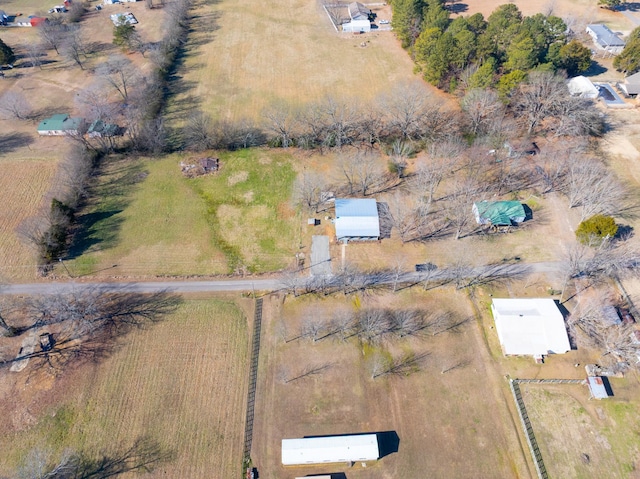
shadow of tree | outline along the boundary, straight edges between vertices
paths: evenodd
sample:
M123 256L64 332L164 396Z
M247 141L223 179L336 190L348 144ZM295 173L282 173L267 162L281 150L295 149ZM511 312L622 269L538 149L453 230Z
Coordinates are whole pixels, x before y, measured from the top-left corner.
M131 200L131 196L136 186L148 176L140 162L134 162L123 159L120 166L114 167L112 165L106 180L97 185L89 191L89 197L96 199L89 203L84 212L78 216L72 244L67 255L67 259L74 259L87 252L112 247L117 244L123 220L120 214L127 207Z
M24 133L13 132L6 134L0 134L0 152L5 153L9 153L11 152L29 145L33 143L34 139L31 135Z

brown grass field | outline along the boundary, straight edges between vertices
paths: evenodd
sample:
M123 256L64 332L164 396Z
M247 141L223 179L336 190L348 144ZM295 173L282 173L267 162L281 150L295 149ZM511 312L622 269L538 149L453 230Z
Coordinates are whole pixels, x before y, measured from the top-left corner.
M273 299L266 303L263 325L263 344L258 389L252 458L261 478L270 479L343 472L350 478L377 478L418 477L445 477L467 478L488 477L532 477L516 429L507 386L487 354L478 325L465 295L448 289L434 294L415 292L392 295L324 299L302 298ZM453 307L459 317L471 317L470 321L456 332L369 347L353 341L342 343L327 338L313 343L306 339L294 339L299 333L300 323L307 317L329 317L334 310L373 306L386 307L421 307L433 312ZM400 439L398 451L363 469L359 463L349 469L342 465L283 468L280 464L280 442L282 438L384 431L395 431ZM390 377L371 379L370 360L379 351L383 354L428 353L424 369L404 378ZM329 367L321 374L284 384L283 377L292 378L308 365L325 365Z
M637 469L639 450L637 439L637 431L640 426L636 412L635 402L638 394L638 377L634 375L626 379L613 379L614 398L599 401L588 399L587 386L569 385L545 385L521 384L524 401L550 477L571 479L599 477L632 478L640 477ZM588 455L588 461L583 455Z
M215 27L195 31L182 68L182 83L177 89L177 95L170 110L180 118L185 113L184 104L198 106L215 117L236 120L244 118L259 119L264 108L275 101L285 101L296 106L319 100L328 95L357 100L365 104L390 88L395 83L415 79L412 61L395 39L392 32L381 32L362 35L337 34L319 3L297 0L270 3L267 8L262 2L252 0L243 4L241 9L234 2L204 3L196 11L196 20ZM433 89L425 86L425 90L438 95Z
M221 299L192 299L183 304L175 315L144 330L135 331L123 339L120 348L104 362L65 372L54 379L47 370L14 373L2 372L1 402L5 412L1 421L0 444L3 454L0 463L0 475L10 475L32 449L38 448L57 457L66 447L92 456L101 453L113 456L132 445L140 436L158 442L163 452L170 453L170 459L157 465L153 477L218 478L239 477L241 469L246 395L249 336L246 315L251 313L251 304Z

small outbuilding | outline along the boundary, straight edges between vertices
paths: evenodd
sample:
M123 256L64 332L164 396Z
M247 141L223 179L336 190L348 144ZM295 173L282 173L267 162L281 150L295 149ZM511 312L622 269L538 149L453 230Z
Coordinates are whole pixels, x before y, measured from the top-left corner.
M72 118L67 114L56 114L51 117L44 120L38 125L37 130L38 134L44 136L56 136L79 135L84 121L82 118Z
M640 94L640 72L638 72L625 78L624 82L618 84L618 86L626 95L631 96L635 96Z
M472 211L478 224L497 226L510 226L524 221L526 217L526 213L522 204L517 201L481 201L473 204Z
M599 95L599 89L587 78L583 76L579 76L572 78L567 81L567 86L571 96L583 98L593 99L597 99Z
M121 130L119 126L115 124L107 123L101 120L96 120L92 122L87 131L87 135L91 138L113 137L119 135Z
M378 240L380 236L380 228L377 204L376 199L335 199L335 220L336 236L338 241L367 241Z
M585 31L591 36L596 46L610 53L615 54L621 53L625 46L626 42L613 32L604 24L588 24Z
M597 399L604 399L609 397L609 395L606 386L605 386L603 378L598 376L587 376L587 382L590 392L592 398Z
M296 439L282 439L282 464L286 466L332 463L344 463L360 461L376 461L379 457L379 448L376 434L365 434L361 435L350 435L315 437Z
M134 15L129 12L124 13L118 13L110 15L110 17L114 25L117 26L124 24L133 25L138 24L138 21Z
M553 299L508 298L506 299L493 299L491 308L501 346L505 355L530 355L538 358L550 354L562 354L567 352L571 349L563 315Z

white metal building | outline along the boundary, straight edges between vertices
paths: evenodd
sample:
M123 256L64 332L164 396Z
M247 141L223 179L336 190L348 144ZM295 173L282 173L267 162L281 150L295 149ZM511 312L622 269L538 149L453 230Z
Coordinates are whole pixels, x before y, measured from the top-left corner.
M282 464L286 466L295 465L365 461L376 461L379 457L379 448L376 434L331 436L295 439L282 439Z
M590 376L586 378L592 398L597 399L605 399L609 397L607 390L601 377L596 376L594 377Z
M563 316L553 299L526 299L493 299L491 308L500 342L505 355L532 355L538 357L549 354L561 354L571 350Z
M360 32L366 33L364 32L370 32L371 28L371 24L369 20L351 20L350 22L342 25L342 32L353 32L355 33Z
M599 91L597 87L587 78L583 76L578 76L573 78L572 78L567 81L567 86L571 95L576 96L581 98L596 99L599 95Z
M375 199L335 199L335 218L336 236L338 241L361 240L378 240L380 235L380 229L377 203Z

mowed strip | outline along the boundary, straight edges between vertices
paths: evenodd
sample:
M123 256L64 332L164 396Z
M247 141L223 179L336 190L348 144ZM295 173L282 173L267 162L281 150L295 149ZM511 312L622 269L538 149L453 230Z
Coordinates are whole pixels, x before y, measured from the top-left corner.
M173 452L174 459L159 467L159 474L168 477L198 478L209 477L235 477L241 467L249 340L246 319L237 305L232 302L213 300L194 300L186 302L173 317L127 337L125 346L97 369L97 374L87 394L85 405L70 437L81 442L85 451L110 450L132 444L138 437L147 436L158 441L164 449Z
M196 31L192 34L182 73L185 87L177 91L176 104L194 94L201 103L202 109L216 117L237 120L243 118L259 118L264 107L276 100L283 100L295 105L302 105L330 95L368 102L397 82L414 79L413 66L409 57L400 47L391 32L372 33L367 35L337 34L319 4L297 0L287 0L267 4L254 0L248 0L240 4L226 0L218 3L207 3L194 11L197 16L215 15L216 30L212 33L208 31Z

